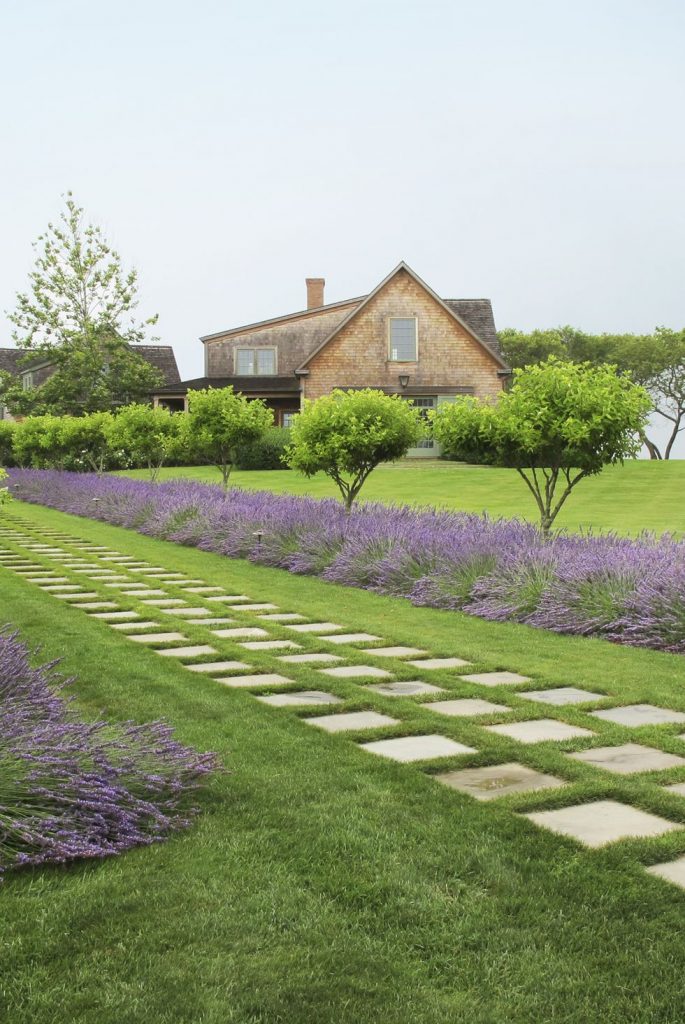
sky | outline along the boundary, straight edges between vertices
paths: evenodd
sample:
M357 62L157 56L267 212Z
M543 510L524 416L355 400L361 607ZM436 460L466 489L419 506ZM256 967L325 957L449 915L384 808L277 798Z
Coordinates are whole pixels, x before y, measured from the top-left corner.
M59 212L68 189L139 277L141 318L158 312L157 337L175 349L183 378L202 374L201 335L304 308L306 276L326 277L326 302L367 293L402 259L445 298L490 297L497 325L528 329L569 323L589 332L648 332L658 325L685 326L685 131L685 4L680 0L492 0L392 0L213 2L209 0L120 0L115 6L72 0L6 0L0 8L0 135L3 151L0 202L0 311L11 310L33 264L32 242ZM0 345L11 344L11 325L3 315Z

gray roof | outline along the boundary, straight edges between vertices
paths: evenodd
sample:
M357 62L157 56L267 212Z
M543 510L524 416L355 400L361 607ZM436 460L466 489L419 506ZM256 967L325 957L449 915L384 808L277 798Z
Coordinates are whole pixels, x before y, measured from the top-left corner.
M287 376L253 375L248 376L202 377L180 382L174 386L167 386L155 390L155 395L167 393L173 394L193 390L199 390L210 387L215 388L224 388L232 385L236 391L247 394L280 393L288 393L299 394L300 388L299 380L293 375Z
M501 349L495 325L491 301L487 299L444 299L444 303L472 330L495 352L501 357Z
M14 374L18 374L20 369L19 364L20 360L25 357L26 353L23 349L11 348L0 348L0 370Z
M164 377L165 386L180 382L180 376L172 346L132 344L128 346L130 350L138 354L153 366L160 370ZM15 348L0 348L0 369L18 375L24 367L20 361L30 356L30 350ZM41 356L40 365L49 365L49 359Z

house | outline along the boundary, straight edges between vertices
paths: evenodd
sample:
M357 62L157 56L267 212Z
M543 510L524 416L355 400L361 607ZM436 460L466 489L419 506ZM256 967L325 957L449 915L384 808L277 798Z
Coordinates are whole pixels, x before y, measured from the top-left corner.
M0 348L0 371L5 371L22 379L23 386L27 389L37 387L44 383L55 372L55 364L46 358L33 361L29 360L30 351L16 348ZM164 387L175 386L180 382L180 376L172 346L135 344L128 347L162 373L164 380ZM0 419L11 419L9 412L0 402Z
M492 397L499 393L509 372L501 354L489 299L442 299L403 261L369 294L325 305L323 278L307 278L307 309L298 312L201 337L204 348L204 376L159 389L152 400L173 409L187 408L188 391L230 385L247 397L264 399L280 425L288 426L306 399L315 399L337 388L352 389L368 387L403 396L426 411L463 394ZM415 454L434 454L433 442L427 440Z

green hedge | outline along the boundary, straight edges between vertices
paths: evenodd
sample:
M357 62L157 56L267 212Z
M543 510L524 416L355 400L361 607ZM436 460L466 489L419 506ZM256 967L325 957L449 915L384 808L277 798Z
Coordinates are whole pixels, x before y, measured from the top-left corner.
M261 439L241 449L237 457L235 465L237 469L245 470L278 469L288 469L283 460L284 451L290 440L290 429L281 427L273 427L268 430Z

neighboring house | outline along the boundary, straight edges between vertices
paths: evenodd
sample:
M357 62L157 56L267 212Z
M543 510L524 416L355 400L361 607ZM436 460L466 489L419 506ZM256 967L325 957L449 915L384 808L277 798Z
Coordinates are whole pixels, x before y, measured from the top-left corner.
M205 354L205 376L157 390L152 400L173 409L186 409L188 391L209 387L231 386L248 397L264 399L280 425L288 426L306 399L315 399L336 389L376 388L390 394L400 394L426 411L459 395L496 396L509 372L501 354L489 299L442 299L403 262L368 295L324 305L324 278L307 279L307 310L201 337ZM433 442L427 441L411 454L434 454Z
M0 371L7 371L20 378L25 389L40 387L55 371L55 364L45 359L27 362L28 350L13 348L0 348ZM175 386L180 382L180 376L172 346L135 344L128 347L164 374L164 387ZM0 403L0 419L12 419L8 410Z

